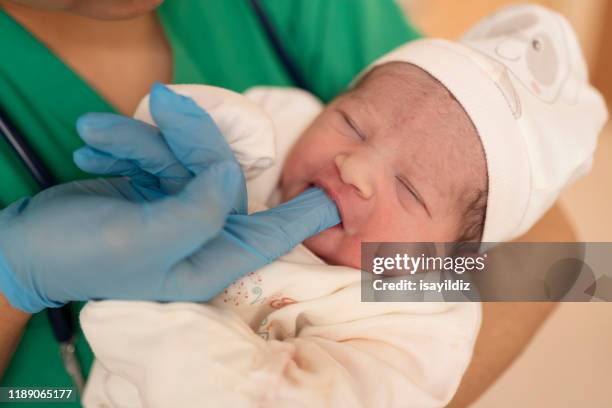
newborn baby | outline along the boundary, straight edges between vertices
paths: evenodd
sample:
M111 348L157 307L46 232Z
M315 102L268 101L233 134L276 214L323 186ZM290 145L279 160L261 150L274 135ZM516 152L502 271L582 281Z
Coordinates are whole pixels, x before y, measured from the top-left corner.
M306 92L291 89L255 88L245 93L245 98L212 87L176 86L175 90L190 96L211 114L230 143L246 173L250 212L292 198L311 186L319 186L336 202L343 223L309 239L284 257L232 284L209 304L92 301L81 313L82 326L97 358L84 399L86 406L303 406L426 407L446 405L454 393L469 362L480 322L479 303L360 303L360 243L369 241L448 242L510 239L530 227L555 199L560 189L588 169L598 132L606 118L601 97L589 86L576 40L564 18L535 6L519 6L504 10L482 22L460 43L425 39L403 46L379 60L345 93L324 108ZM146 99L135 116L150 121Z

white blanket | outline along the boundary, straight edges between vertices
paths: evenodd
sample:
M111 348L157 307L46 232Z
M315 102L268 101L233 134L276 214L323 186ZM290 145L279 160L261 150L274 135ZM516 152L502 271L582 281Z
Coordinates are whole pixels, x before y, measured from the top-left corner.
M286 256L232 284L209 304L106 301L89 303L81 312L81 325L97 358L84 395L84 405L91 407L435 407L445 405L453 395L470 360L481 319L480 303L360 303L360 270L326 265L301 244ZM226 96L211 87L189 86L178 91L192 95L208 109L217 122L223 123L225 113L242 123L221 127L249 176L248 184L250 211L259 210L275 203L275 191L284 158L297 137L323 107L313 97L301 91L289 89L255 88L244 94L264 109L258 113L246 99ZM217 101L214 110L207 103L214 95ZM146 113L141 110L139 116L146 119ZM274 166L264 169L275 158Z

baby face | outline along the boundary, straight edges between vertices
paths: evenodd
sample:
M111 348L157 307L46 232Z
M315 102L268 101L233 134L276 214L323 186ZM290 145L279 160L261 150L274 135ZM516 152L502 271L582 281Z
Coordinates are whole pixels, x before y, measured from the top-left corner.
M374 69L352 90L338 97L320 114L299 139L287 158L281 179L282 200L288 200L311 186L318 186L325 190L338 207L342 223L305 241L305 246L329 263L359 268L361 242L385 241L408 242L454 242L461 234L467 207L476 193L486 190L487 183L484 153L473 125L459 104L440 83L415 66L403 63L390 63Z

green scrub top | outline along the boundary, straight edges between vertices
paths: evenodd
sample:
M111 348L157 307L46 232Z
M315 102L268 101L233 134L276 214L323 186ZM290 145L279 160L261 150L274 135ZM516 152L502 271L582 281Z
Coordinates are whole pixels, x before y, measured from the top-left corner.
M304 77L310 90L326 102L345 88L356 74L377 57L397 46L421 36L408 22L394 0L264 0L263 6L286 50ZM75 120L86 111L113 112L113 107L55 55L7 14L0 9L0 105L20 132L24 135L56 180L63 182L92 177L78 170L72 161L72 152L83 144L75 130ZM204 83L232 89L239 92L256 85L291 86L291 81L271 46L247 0L166 0L157 12L173 53L173 83ZM70 386L70 381L63 368L45 313L40 313L32 317L10 366L0 382L0 386L26 386L55 387ZM22 197L35 194L39 188L5 141L0 140L0 208ZM81 332L77 343L78 355L87 375L94 358Z

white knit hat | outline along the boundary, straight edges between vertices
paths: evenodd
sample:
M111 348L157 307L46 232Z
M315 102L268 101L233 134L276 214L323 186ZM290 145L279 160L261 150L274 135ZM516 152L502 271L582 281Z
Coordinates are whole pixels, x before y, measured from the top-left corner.
M588 82L586 65L574 32L564 17L550 10L535 5L520 5L504 8L479 22L457 42L435 39L422 39L400 47L375 62L373 66L395 61L408 62L420 67L441 82L460 102L478 131L486 156L488 171L488 198L482 242L499 242L513 239L528 230L552 205L563 188L590 170L598 135L607 119L607 111L603 98Z

